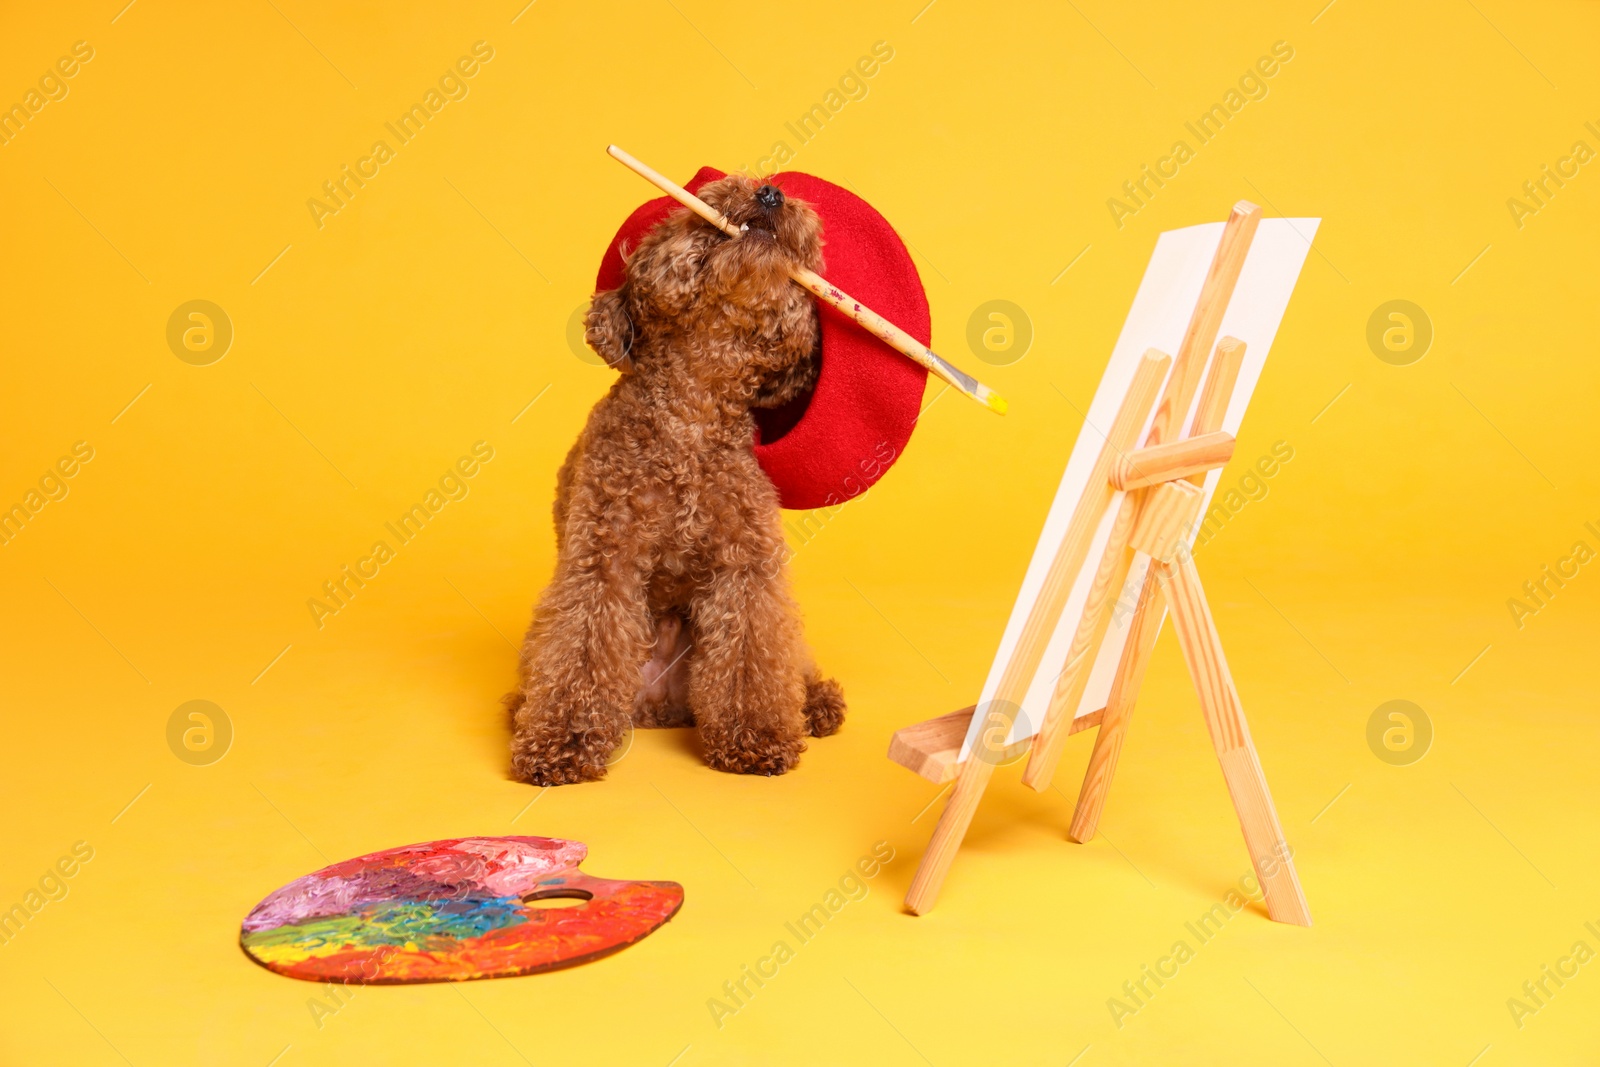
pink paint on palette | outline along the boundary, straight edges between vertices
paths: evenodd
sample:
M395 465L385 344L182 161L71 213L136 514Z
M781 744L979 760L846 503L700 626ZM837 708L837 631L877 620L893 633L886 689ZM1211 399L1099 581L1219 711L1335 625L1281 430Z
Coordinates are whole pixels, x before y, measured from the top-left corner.
M310 980L381 984L462 980L536 973L592 960L633 944L669 920L682 905L683 889L673 882L596 879L578 869L588 850L581 842L539 837L493 837L440 840L385 850L331 865L287 884L262 900L242 922L241 945L251 959L280 974ZM557 899L582 901L575 906L554 908L540 903Z

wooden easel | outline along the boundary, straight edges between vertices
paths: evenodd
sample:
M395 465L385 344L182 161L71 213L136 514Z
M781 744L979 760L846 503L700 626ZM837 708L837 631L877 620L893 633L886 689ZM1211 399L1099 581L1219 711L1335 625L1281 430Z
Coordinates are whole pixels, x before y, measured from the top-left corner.
M1095 464L984 716L983 745L958 764L974 707L901 729L891 741L889 758L937 783L956 782L906 897L906 907L919 916L931 909L996 765L1030 752L1022 781L1039 792L1049 787L1067 735L1095 725L1099 729L1069 832L1074 841L1087 842L1095 832L1164 609L1168 607L1272 919L1310 926L1310 916L1202 586L1186 545L1198 517L1205 471L1224 465L1233 453L1234 438L1220 430L1244 356L1244 343L1226 337L1217 346L1189 433L1179 436L1261 217L1260 207L1241 200L1231 212L1175 361L1152 348L1143 356ZM1006 740L1101 523L1120 491L1124 493L1042 725L1035 737L1007 746ZM1074 718L1119 596L1138 551L1152 558L1104 710ZM1165 376L1166 383L1143 447L1134 447Z

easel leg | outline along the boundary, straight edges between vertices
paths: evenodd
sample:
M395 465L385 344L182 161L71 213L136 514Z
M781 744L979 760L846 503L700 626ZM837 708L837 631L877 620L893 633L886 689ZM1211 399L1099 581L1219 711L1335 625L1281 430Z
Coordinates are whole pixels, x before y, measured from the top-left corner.
M960 765L954 788L920 862L905 900L906 907L918 916L924 914L932 908L994 770L994 762L976 750ZM987 712L982 736L1002 739L1009 734L1013 717L1006 713L1006 705L996 700Z
M1101 518L1116 498L1108 478L1115 459L1132 445L1171 363L1167 356L1150 349L1141 360L1089 477L1089 483L1055 552L1042 590L1034 603L988 707L974 713L985 715L980 738L996 738L1002 748L1067 600L1076 577L1087 556ZM919 916L931 909L994 770L994 759L974 750L961 765L955 787L929 843L906 898L907 907Z
M1088 684L1090 672L1110 624L1116 599L1122 594L1135 555L1128 543L1143 493L1126 493L1117 513L1071 643L1065 665L1056 682L1049 707L1035 739L1022 778L1023 784L1041 793L1049 787L1064 748L1064 744Z
M1281 922L1311 926L1310 915L1244 714L1200 580L1191 558L1186 555L1172 563L1154 562L1172 612L1175 631L1197 693L1271 918Z
M1126 732L1160 627L1164 608L1159 583L1152 571L1146 575L1135 614L1117 670L1081 788L1069 834L1072 840L1084 844L1094 837L1116 767Z

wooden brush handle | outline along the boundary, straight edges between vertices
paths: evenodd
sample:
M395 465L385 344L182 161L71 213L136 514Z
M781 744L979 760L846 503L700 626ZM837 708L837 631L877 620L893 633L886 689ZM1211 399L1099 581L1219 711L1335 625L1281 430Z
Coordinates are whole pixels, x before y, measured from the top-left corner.
M1008 410L1007 402L998 394L948 362L903 330L814 272L804 268L795 268L791 273L792 279L819 299L829 304L887 344L989 409L1002 415ZM685 189L615 145L607 147L608 154L731 237L740 237L741 230L725 216Z

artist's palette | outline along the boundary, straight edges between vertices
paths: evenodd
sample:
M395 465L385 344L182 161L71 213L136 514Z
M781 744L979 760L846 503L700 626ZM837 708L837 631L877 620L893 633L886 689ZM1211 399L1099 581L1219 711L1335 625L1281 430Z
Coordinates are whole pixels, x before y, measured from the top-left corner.
M588 849L578 841L516 836L441 840L389 849L329 866L285 885L262 900L242 922L241 946L255 961L280 974L307 980L381 984L463 980L535 973L592 960L639 941L671 918L683 903L683 888L674 882L597 879L577 869ZM568 907L541 906L539 902L563 898L582 902Z

